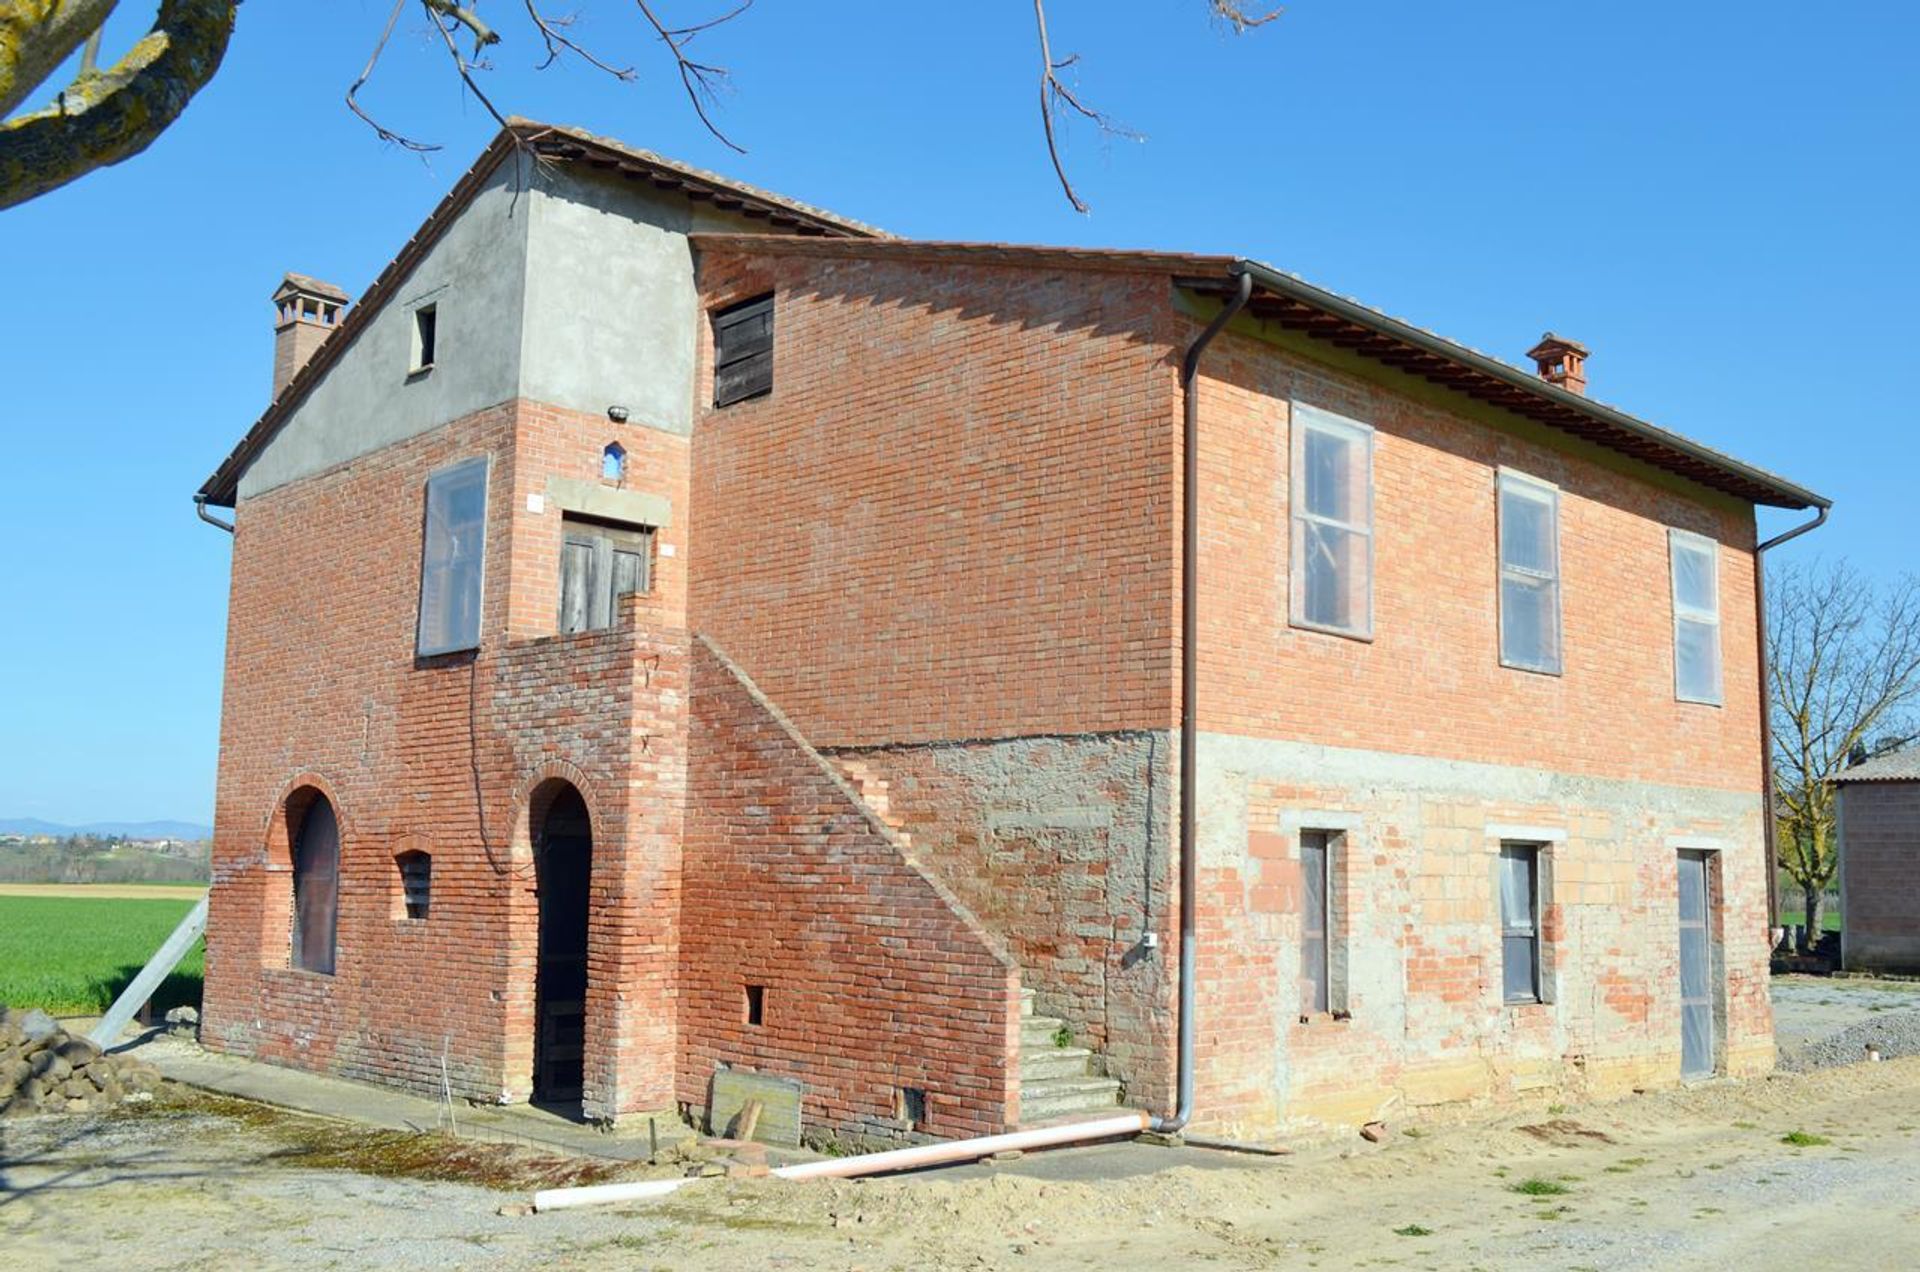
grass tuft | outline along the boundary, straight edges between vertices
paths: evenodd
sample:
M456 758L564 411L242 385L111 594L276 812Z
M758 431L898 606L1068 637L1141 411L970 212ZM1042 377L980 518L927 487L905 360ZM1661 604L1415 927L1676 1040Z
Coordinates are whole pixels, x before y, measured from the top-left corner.
M1418 1224L1409 1224L1393 1230L1394 1234L1405 1237L1422 1237L1434 1235L1434 1230L1430 1229Z
M1530 1177L1507 1186L1509 1190L1522 1195L1536 1197L1566 1195L1570 1190L1563 1182L1539 1177Z
M1811 1147L1826 1146L1831 1144L1830 1138L1821 1135L1795 1130L1781 1136L1781 1143L1796 1147Z

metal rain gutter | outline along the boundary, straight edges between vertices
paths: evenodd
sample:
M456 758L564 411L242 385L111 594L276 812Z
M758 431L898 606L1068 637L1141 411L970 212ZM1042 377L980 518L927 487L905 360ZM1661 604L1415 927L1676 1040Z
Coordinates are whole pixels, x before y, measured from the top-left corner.
M1758 544L1754 550L1755 572L1754 588L1758 637L1757 642L1763 782L1763 836L1765 845L1767 910L1765 923L1770 951L1778 946L1780 938L1774 933L1780 921L1777 888L1777 836L1772 752L1773 738L1771 723L1771 671L1765 585L1765 552L1822 526L1829 518L1831 503L1823 501L1817 505L1817 515L1811 520Z
M234 533L235 527L234 523L222 520L214 516L207 511L209 497L205 492L194 495L194 501L196 514L202 521L221 529L230 534Z
M1183 476L1181 710L1179 848L1180 852L1177 1100L1172 1116L1154 1118L1150 1129L1163 1134L1178 1133L1191 1119L1194 1101L1195 1032L1195 975L1197 944L1197 708L1199 495L1198 368L1205 349L1250 300L1255 278L1243 262L1236 262L1230 273L1238 285L1234 294L1188 349L1182 364L1183 410Z

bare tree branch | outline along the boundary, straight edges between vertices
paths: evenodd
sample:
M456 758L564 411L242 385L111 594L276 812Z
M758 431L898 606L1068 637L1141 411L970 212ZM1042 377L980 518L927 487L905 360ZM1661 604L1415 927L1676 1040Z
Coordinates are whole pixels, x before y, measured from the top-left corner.
M734 19L751 7L753 0L746 0L736 8L706 22L684 27L668 28L657 18L647 0L636 0L637 5L649 23L673 53L684 88L701 122L714 137L737 153L745 154L745 150L718 128L708 114L706 106L717 98L719 88L725 85L729 73L724 67L692 61L685 53L685 46L697 35Z
M470 72L475 68L460 52L454 38L453 31L439 15L440 10L449 0L420 0L434 29L440 36L459 77L469 92L505 131L508 127L506 118L495 106L491 99L480 87Z
M537 69L544 70L558 60L563 49L570 51L591 65L624 82L629 82L637 78L634 67L617 68L600 59L566 34L563 29L569 27L577 20L577 16L562 18L550 18L540 11L534 0L524 0L526 11L545 42L547 56Z
M232 0L162 0L153 29L108 71L83 72L49 108L0 122L0 208L10 207L141 152L173 122L220 66L231 37L236 7Z
M499 42L501 38L471 10L458 4L455 0L420 0L427 9L464 27L470 32L474 40L474 60L478 60L486 47Z
M26 101L83 42L97 42L100 27L115 6L116 0L18 0L0 6L0 118L5 118Z
M357 94L370 78L408 0L396 0L382 33L375 45L363 70L346 92L345 99L351 111L371 127L382 140L416 153L426 154L441 149L439 145L415 140L387 128L366 112L358 102Z
M1236 35L1243 34L1249 29L1261 26L1273 21L1282 15L1284 8L1276 8L1257 16L1248 13L1243 5L1227 0L1209 0L1209 7L1214 16L1232 27Z
M1820 896L1837 866L1834 780L1855 757L1920 737L1920 579L1909 576L1880 591L1842 561L1829 567L1784 568L1769 584L1768 643L1776 795L1781 866L1805 894L1808 928L1817 929Z

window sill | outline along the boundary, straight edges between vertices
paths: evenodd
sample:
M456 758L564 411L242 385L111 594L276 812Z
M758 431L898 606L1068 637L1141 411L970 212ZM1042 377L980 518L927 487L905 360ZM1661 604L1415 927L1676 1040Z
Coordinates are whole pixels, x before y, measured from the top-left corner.
M1289 618L1289 627L1295 630L1331 636L1363 644L1371 644L1374 640L1374 633L1370 630L1346 629L1313 623L1308 621Z
M1548 1001L1540 999L1527 999L1525 1000L1503 1000L1503 1008L1518 1013L1529 1013L1550 1009L1555 1005Z
M323 972L283 965L267 967L266 972L304 980L310 980L325 984L332 984L338 979L338 972Z
M1719 709L1724 708L1724 699L1710 699L1689 697L1676 695L1675 702L1681 705L1701 706Z
M1552 678L1562 678L1564 674L1564 667L1550 667L1534 666L1511 661L1503 657L1500 661L1500 666L1504 669Z
M1310 1027L1324 1027L1351 1024L1352 1013L1344 1011L1324 1011L1303 1014L1298 1017L1298 1025Z
M434 364L427 365L410 368L407 373L405 379L408 384L427 378L434 369Z

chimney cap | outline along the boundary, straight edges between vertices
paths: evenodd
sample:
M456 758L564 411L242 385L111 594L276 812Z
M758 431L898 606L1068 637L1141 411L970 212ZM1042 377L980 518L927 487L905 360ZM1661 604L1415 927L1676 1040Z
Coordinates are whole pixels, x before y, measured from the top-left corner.
M1547 331L1539 342L1525 355L1537 361L1564 352L1570 352L1584 358L1590 354L1588 347L1578 341L1558 336L1551 331Z
M345 291L336 285L298 273L288 272L272 295L272 299L277 301L291 294L302 294L346 304L351 299Z

